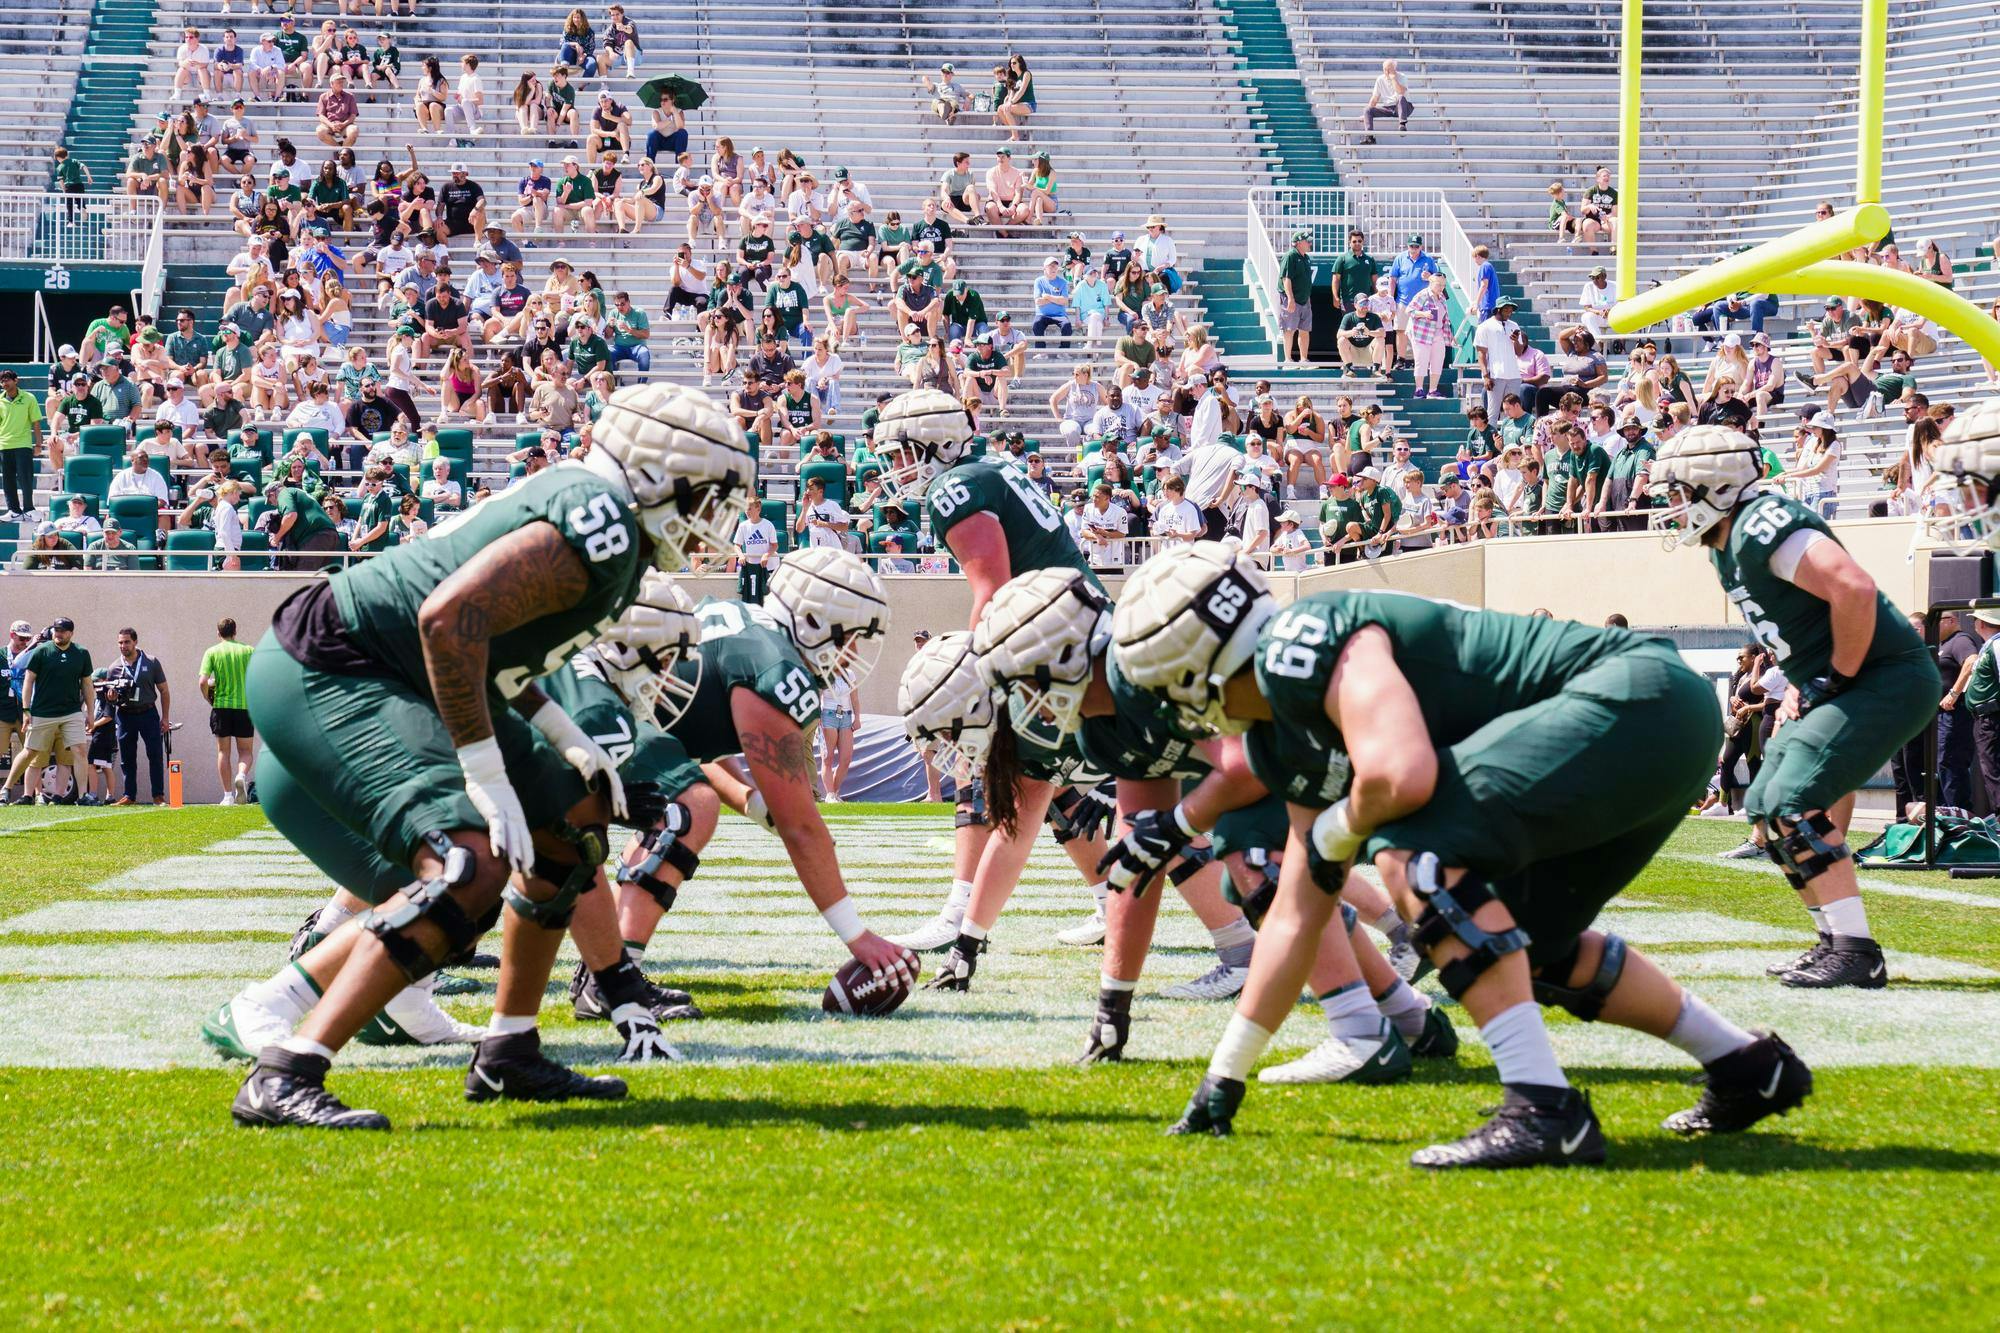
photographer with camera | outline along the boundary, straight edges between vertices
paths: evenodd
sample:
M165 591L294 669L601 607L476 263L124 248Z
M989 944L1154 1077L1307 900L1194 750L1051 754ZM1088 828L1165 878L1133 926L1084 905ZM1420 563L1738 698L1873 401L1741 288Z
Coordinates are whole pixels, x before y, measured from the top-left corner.
M139 649L136 630L127 626L118 632L119 658L96 674L104 708L112 715L123 782L122 794L114 804L134 804L139 789L137 766L139 744L145 745L153 804L165 805L165 734L170 730L171 694L165 671L157 659Z

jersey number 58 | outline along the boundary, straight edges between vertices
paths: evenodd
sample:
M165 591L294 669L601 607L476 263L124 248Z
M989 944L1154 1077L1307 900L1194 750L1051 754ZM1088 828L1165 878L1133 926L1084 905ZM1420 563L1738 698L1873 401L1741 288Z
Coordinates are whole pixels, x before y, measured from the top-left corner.
M595 564L624 553L630 543L630 533L621 520L623 516L618 501L611 495L601 492L592 496L587 504L574 507L567 516L568 524L576 534L585 538L585 550L589 560Z

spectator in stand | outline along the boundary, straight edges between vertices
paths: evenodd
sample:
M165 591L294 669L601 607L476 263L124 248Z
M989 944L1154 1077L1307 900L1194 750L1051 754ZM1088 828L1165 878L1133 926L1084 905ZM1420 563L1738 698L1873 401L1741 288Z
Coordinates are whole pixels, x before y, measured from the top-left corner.
M401 54L392 33L385 29L376 34L376 46L368 52L368 65L366 73L366 81L373 101L373 91L378 85L400 90L399 76L401 72Z
M1036 314L1031 331L1037 350L1046 348L1044 335L1050 328L1055 328L1066 342L1074 335L1074 324L1070 317L1070 283L1061 273L1061 260L1051 255L1044 260L1042 274L1034 283Z
M438 191L438 206L435 232L438 245L447 246L452 238L459 236L478 236L487 229L483 187L470 179L465 162L453 162L447 182Z
M931 97L930 108L940 121L948 125L954 123L957 116L972 106L971 96L956 79L955 66L947 61L940 66L938 76L935 82L928 73L919 77L923 91Z
M986 174L985 217L990 225L1025 224L1032 220L1033 204L1028 192L1026 175L1013 164L1011 149L1003 145L995 149L996 161Z
M175 51L175 71L170 100L178 104L184 92L191 89L197 93L206 94L212 91L210 76L211 56L208 48L204 45L196 28L190 27L184 29L182 41Z
M597 38L583 10L575 7L566 17L555 58L558 65L580 68L585 78L595 78L599 72L596 56Z
M348 90L346 75L336 73L328 80L328 89L318 100L318 124L314 135L322 143L335 148L354 147L359 135L359 111L357 102Z
M995 122L1009 128L1009 142L1020 142L1019 129L1037 109L1033 78L1023 57L1016 54L1009 57L1003 70L996 68L996 82L993 92Z
M627 79L634 78L642 48L637 26L627 15L622 5L612 4L607 9L607 28L604 39L607 71L612 60L623 59Z
M1522 387L1521 354L1527 350L1527 342L1519 327L1512 319L1516 302L1503 295L1496 301L1493 314L1479 325L1474 334L1474 349L1480 368L1489 419L1501 416L1503 400L1510 394L1518 395Z
M1765 320L1779 312L1780 306L1778 297L1737 292L1691 311L1690 320L1694 328L1702 331L1725 330L1738 323L1748 323L1753 334L1763 331Z
M257 46L249 50L244 63L250 95L258 102L278 101L283 97L287 60L278 45L275 34L265 33L260 38Z
M1071 379L1053 391L1048 401L1049 408L1066 442L1073 446L1080 445L1085 431L1103 400L1103 394L1094 380L1093 367L1088 363L1079 363L1073 366Z
M1146 238L1139 245L1136 261L1154 285L1163 288L1170 295L1178 293L1184 283L1178 271L1178 251L1164 215L1152 214L1145 221Z
M1185 497L1202 512L1205 536L1218 541L1226 532L1228 508L1234 497L1235 473L1239 470L1241 457L1233 446L1219 442L1219 426L1212 429L1204 422L1201 409L1212 408L1217 396L1206 384L1197 384L1196 391L1200 397L1196 415L1197 422L1188 451L1173 466L1173 471L1186 480Z
M1564 245L1566 253L1571 253L1579 233L1578 219L1569 211L1565 186L1559 181L1549 183L1546 189L1549 200L1547 216L1548 227Z
M1284 259L1279 278L1279 325L1281 332L1280 361L1289 358L1294 365L1308 362L1312 325L1312 292L1314 272L1311 257L1311 232L1300 229L1293 234L1291 247Z
M1440 382L1448 353L1453 345L1452 329L1444 274L1434 269L1427 277L1425 287L1406 304L1408 332L1413 360L1413 398L1420 399L1440 397Z
M1475 324L1491 316L1499 296L1499 282L1496 269L1491 259L1489 246L1479 244L1472 251L1475 264L1474 282L1475 296Z
M1383 319L1364 304L1356 304L1343 315L1335 337L1342 365L1342 378L1351 376L1357 369L1365 376L1388 377L1386 362L1391 359L1387 344L1394 335L1384 328Z
M1375 79L1361 117L1363 136L1360 142L1364 145L1375 144L1373 129L1375 120L1385 115L1395 115L1399 130L1406 130L1414 107L1408 96L1408 89L1401 77L1395 59L1383 60L1380 76Z
M1170 472L1162 478L1160 485L1161 501L1155 508L1152 532L1162 545L1191 543L1205 537L1206 522L1201 509L1186 498L1186 481L1178 474Z
M1382 265L1367 253L1365 234L1358 228L1349 229L1347 240L1347 252L1335 260L1332 266L1332 292L1334 309L1344 311L1353 309L1374 293L1378 279L1382 276Z
M1840 445L1837 425L1830 412L1818 412L1801 422L1794 435L1794 464L1773 479L1774 484L1785 485L1798 500L1827 519L1835 518L1838 508Z
M160 141L156 135L148 134L142 141L140 148L128 162L124 178L126 193L134 197L153 195L163 206L170 202L171 165L160 151Z
M17 371L0 368L0 485L4 490L8 520L16 520L34 508L35 457L42 447L44 414L33 395L21 392Z
M1612 332L1608 323L1608 313L1617 300L1616 291L1609 285L1607 270L1601 265L1592 268L1581 288L1577 299L1581 314L1581 324L1596 340L1611 338Z
M1388 274L1393 284L1396 307L1394 326L1397 337L1390 369L1394 370L1396 363L1414 360L1414 355L1407 338L1409 303L1427 287L1429 276L1440 271L1436 259L1425 251L1422 235L1412 232L1407 238L1405 251L1391 264Z
M595 159L607 152L614 152L620 155L631 151L631 111L613 98L609 91L601 91L591 117L591 129L586 139L585 150L587 157Z
M1609 167L1599 167L1591 184L1586 187L1578 221L1578 237L1594 250L1598 244L1614 241L1618 193L1613 184Z

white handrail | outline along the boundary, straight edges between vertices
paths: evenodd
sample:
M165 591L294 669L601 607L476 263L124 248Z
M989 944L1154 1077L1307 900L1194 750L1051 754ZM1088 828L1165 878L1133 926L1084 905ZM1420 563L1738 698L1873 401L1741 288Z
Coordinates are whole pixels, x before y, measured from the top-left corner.
M1276 345L1282 341L1278 320L1280 275L1277 254L1281 246L1273 240L1260 214L1253 189L1249 207L1244 268L1244 279L1267 340Z
M49 364L54 364L56 347L42 292L38 290L34 293L34 316L31 342L37 359Z
M71 264L146 264L151 246L158 243L161 207L158 198L105 194L72 194L14 190L0 192L0 260L21 260Z
M142 266L140 286L131 293L134 313L146 313L158 317L165 279L163 232L164 209L156 206L153 210Z

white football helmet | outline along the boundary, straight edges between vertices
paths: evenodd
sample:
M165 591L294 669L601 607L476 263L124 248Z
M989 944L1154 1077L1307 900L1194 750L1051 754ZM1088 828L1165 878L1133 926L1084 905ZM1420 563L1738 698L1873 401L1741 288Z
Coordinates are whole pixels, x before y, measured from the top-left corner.
M756 482L756 463L745 436L732 417L698 389L661 382L631 385L614 393L596 424L583 465L604 478L622 484L639 512L640 523L654 544L654 563L669 571L685 568L690 552L701 549L725 556L732 553L735 530L747 511Z
M1039 744L1053 747L1078 729L1094 663L1102 656L1111 638L1111 602L1081 570L1048 567L1021 575L1000 586L984 609L972 636L981 674L991 688L1006 695L1014 730Z
M911 745L940 769L963 781L978 777L983 770L991 742L995 710L994 696L979 673L970 632L958 631L934 637L917 650L904 669L899 688L898 704Z
M835 547L815 547L786 554L772 576L763 610L784 630L822 681L830 681L839 673L857 687L873 669L882 649L889 623L889 610L883 585L873 569L858 556Z
M949 394L933 387L909 391L893 399L882 411L873 432L873 452L883 461L885 487L892 493L917 498L940 472L966 458L975 428L963 405Z
M2000 399L1987 399L1954 416L1934 450L1932 462L1940 481L1933 494L1951 503L1948 511L1926 513L1920 519L1922 533L1935 543L1956 552L1968 554L2000 548Z
M1662 537L1666 549L1697 543L1709 529L1759 492L1763 468L1761 448L1749 435L1723 425L1695 426L1666 442L1650 465L1650 495L1666 502L1668 507L1650 516L1649 529Z
M1260 631L1279 608L1265 577L1254 561L1228 542L1202 541L1164 550L1142 565L1125 584L1113 620L1113 658L1125 681L1167 700L1182 731L1198 736L1242 734L1250 724L1227 718L1223 711L1223 686L1253 658Z
M702 629L689 598L670 576L650 569L644 576L638 598L600 639L585 650L588 658L642 719L655 720L658 726L669 727L686 711L698 688L701 660L698 647ZM690 660L696 665L692 680L675 673L675 663Z

